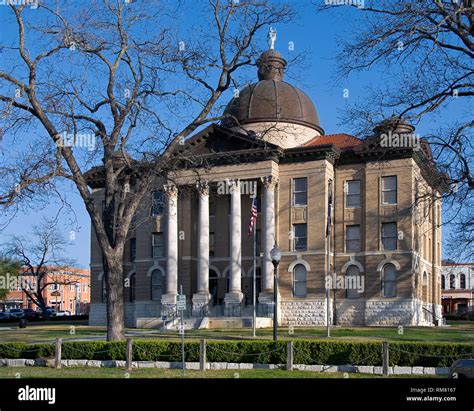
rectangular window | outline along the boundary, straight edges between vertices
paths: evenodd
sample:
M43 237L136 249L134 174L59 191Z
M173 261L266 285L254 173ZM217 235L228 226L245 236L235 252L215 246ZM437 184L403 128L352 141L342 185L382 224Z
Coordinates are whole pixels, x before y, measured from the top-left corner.
M354 180L352 181L347 181L346 184L346 207L349 208L357 208L361 206L360 191L360 189L361 185L360 180Z
M360 225L349 225L351 226L346 226L346 252L360 252L361 250L361 244Z
M382 223L382 246L383 250L396 250L397 248L397 224L393 222L389 222L391 223Z
M209 216L211 217L215 217L216 213L216 201L217 201L216 197L212 196L209 196Z
M159 191L154 191L152 194L152 206L151 210L152 216L158 216L163 214L164 210L164 199L163 192Z
M382 204L397 204L397 176L388 176L386 177L382 177Z
M164 255L164 248L163 233L159 232L161 233L152 233L152 257L155 258L163 257Z
M303 206L307 205L307 178L297 178L293 179L293 206Z
M135 261L136 257L136 238L131 238L130 241L130 261Z
M214 232L210 232L209 235L209 256L213 257L215 254L215 234Z
M76 291L74 290L75 286L74 284L70 284L70 291L72 292Z
M294 247L294 251L303 251L307 249L307 225L305 224L295 224L293 225Z
M69 310L72 311L74 306L73 304L73 300L71 299L70 298L69 305Z

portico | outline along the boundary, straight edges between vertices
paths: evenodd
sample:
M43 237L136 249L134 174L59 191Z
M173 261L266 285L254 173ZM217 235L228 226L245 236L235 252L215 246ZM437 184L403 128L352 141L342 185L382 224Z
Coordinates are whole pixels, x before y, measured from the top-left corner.
M229 226L229 246L227 267L223 272L229 272L228 289L224 298L225 311L226 315L232 315L236 307L242 304L244 297L242 286L242 280L244 273L242 262L242 243L252 241L243 230L250 216L250 209L242 209L242 197L258 193L245 192L248 185L242 183L252 181L262 189L263 208L258 218L261 218L263 238L260 247L263 253L262 276L263 287L258 299L259 303L272 303L273 293L273 270L270 258L270 251L275 242L275 192L278 181L277 173L264 175L262 173L245 176L241 179L226 178L215 169L213 175L209 174L193 183L186 174L174 179L177 183L165 185L166 202L165 219L167 245L166 250L166 292L162 297L162 310L173 309L176 302L176 295L178 291L178 263L180 259L177 252L179 239L178 214L179 191L193 191L198 200L196 239L196 261L197 275L195 287L196 291L190 298L191 305L194 313L205 313L211 301L211 295L209 289L209 275L211 263L210 248L210 195L228 196L230 205ZM217 187L225 187L225 194L218 194ZM248 254L247 259L252 257Z

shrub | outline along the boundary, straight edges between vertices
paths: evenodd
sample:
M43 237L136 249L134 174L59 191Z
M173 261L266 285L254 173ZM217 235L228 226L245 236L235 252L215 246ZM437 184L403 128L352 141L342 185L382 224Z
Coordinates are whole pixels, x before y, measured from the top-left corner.
M357 342L310 340L294 340L294 364L316 364L343 365L347 364L380 366L382 362L382 344L378 342ZM407 366L445 367L451 365L458 358L474 357L474 345L457 343L401 342L390 342L390 365ZM286 341L207 341L207 362L225 362L275 364L282 364L286 362ZM62 359L115 360L126 360L126 342L86 341L82 342L63 342ZM136 340L133 345L133 361L164 361L177 362L181 361L181 343L177 341L156 341ZM19 359L49 358L54 357L55 348L53 344L0 343L0 358ZM199 341L187 341L185 345L185 361L199 361Z

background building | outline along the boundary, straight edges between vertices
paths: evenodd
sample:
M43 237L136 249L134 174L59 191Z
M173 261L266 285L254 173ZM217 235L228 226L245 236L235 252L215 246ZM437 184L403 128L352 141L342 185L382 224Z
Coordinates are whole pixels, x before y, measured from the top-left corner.
M90 301L90 270L70 267L57 269L51 267L43 278L42 284L51 283L43 290L43 297L47 305L58 311L60 310L69 311L72 315L81 314L88 314ZM11 308L30 308L36 310L40 310L19 286L17 289L11 290L4 301L0 301L0 310L5 311ZM23 275L22 278L35 289L36 286L36 277L28 275Z
M474 311L474 263L460 263L462 264L443 262L443 267L441 284L442 292L442 302L444 314L461 314L470 311Z

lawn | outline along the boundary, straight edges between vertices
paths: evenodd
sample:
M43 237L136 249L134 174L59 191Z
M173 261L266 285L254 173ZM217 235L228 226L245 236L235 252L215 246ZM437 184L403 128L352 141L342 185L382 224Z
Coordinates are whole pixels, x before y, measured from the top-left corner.
M50 368L40 367L4 367L0 369L0 379L5 378L13 379L16 378L126 378L183 378L183 374L182 370L170 369L135 369L129 372L122 369L114 368L93 368L77 367L63 368L58 370ZM383 378L382 376L366 374L355 374L331 373L304 371L266 370L209 370L205 372L191 370L185 371L184 378L224 378L228 379L241 378L339 378ZM408 376L410 378L437 378L439 377L428 375L422 375L418 376ZM397 375L389 378L402 378L407 376L401 376Z
M400 341L428 341L462 343L472 343L474 339L474 322L454 322L446 327L405 327L400 330L396 327L360 327L356 328L340 327L332 327L331 332L331 339L345 341L360 341L377 340ZM0 342L50 342L59 337L64 340L91 339L105 339L105 327L100 327L57 325L35 325L22 329L15 327L0 327ZM218 329L214 330L187 330L185 337L189 339L246 339L251 338L251 329ZM300 338L317 339L326 338L326 327L302 328L294 328L280 327L279 332L279 339L286 340ZM148 339L155 339L178 340L180 337L176 331L168 331L137 329L127 329L127 335L133 338ZM258 329L256 339L272 339L272 329Z

